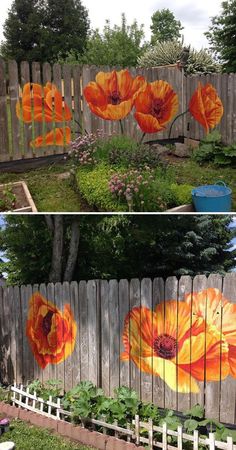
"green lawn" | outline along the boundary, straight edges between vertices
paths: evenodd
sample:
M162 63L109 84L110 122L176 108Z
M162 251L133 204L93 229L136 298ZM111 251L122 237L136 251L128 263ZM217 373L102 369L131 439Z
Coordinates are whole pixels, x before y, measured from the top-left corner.
M39 428L26 423L16 419L11 422L11 423L9 432L3 434L0 438L0 442L10 441L14 442L17 450L83 450L91 450L91 447L80 445L54 435L48 430L43 428Z
M69 171L67 165L52 165L47 167L43 167L42 169L32 170L28 172L15 174L11 173L1 173L1 165L0 168L0 183L5 183L13 181L18 181L22 180L26 181L34 201L39 212L78 212L85 209L85 205L81 204L81 200L79 194L73 188L70 183L69 179L61 179L59 175Z
M209 166L200 166L195 162L189 160L179 164L174 165L174 173L176 180L179 184L186 183L192 184L196 186L204 184L213 184L218 181L224 181L232 190L232 196L233 202L232 207L232 211L236 211L236 169L229 167L215 167L209 163Z

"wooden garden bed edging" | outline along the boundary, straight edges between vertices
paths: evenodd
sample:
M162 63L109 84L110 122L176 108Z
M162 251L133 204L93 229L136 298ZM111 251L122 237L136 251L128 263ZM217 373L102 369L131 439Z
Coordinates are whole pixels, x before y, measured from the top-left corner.
M18 182L14 182L0 185L0 192L7 188L12 189L13 194L15 194L17 200L17 196L21 194L24 199L24 205L26 206L18 207L17 208L10 211L5 211L8 212L22 212L20 213L27 212L37 212L37 209L30 193L26 183L24 181L20 181ZM20 199L19 202L21 201Z
M177 431L168 430L166 423L161 426L155 426L151 419L147 422L142 422L137 414L131 424L127 424L127 428L119 427L117 423L109 424L102 420L92 419L85 419L86 423L92 426L98 425L103 429L103 433L88 430L82 426L76 426L62 419L61 416L71 417L71 413L61 408L60 399L57 399L57 402L53 402L51 396L47 402L38 397L35 393L30 395L28 387L26 389L21 385L19 389L15 384L10 388L13 394L11 398L13 406L4 403L0 403L0 412L8 414L23 420L27 420L32 424L52 429L63 435L76 440L84 444L91 445L102 450L118 450L125 449L129 450L137 448L136 445L144 444L148 444L150 450L157 448L165 450L182 450L183 446L183 440L191 442L193 446L193 450L198 450L199 445L205 445L211 450L219 449L224 450L236 450L232 437L228 437L226 442L215 440L214 433L209 433L209 438L203 438L199 437L199 432L195 430L193 436L183 432L183 427L179 426ZM168 436L172 436L177 437L177 446L168 444ZM162 436L161 442L154 441L154 432L159 432ZM140 429L148 431L148 438L140 435ZM108 429L115 431L115 437L106 435ZM125 437L127 441L117 438L120 436ZM130 442L132 439L136 444ZM139 447L140 450L145 448Z

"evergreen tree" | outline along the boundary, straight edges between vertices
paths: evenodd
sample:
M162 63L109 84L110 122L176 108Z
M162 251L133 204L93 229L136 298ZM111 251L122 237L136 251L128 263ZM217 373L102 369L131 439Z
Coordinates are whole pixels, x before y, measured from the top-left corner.
M1 46L1 53L3 57L10 59L14 59L18 62L23 60L44 62L47 61L51 63L57 60L59 53L65 56L69 51L73 50L77 55L83 53L86 46L89 23L87 10L82 4L80 0L14 0L4 25L4 33L5 41Z
M209 41L211 47L218 57L223 64L225 71L230 72L236 72L236 0L229 0L222 3L222 10L221 14L212 18L212 24L207 33L205 33Z
M174 14L168 9L161 9L163 10L158 10L151 16L152 24L150 27L152 32L151 43L154 44L157 42L174 41L181 37L180 31L184 29L183 28L181 22L175 18Z

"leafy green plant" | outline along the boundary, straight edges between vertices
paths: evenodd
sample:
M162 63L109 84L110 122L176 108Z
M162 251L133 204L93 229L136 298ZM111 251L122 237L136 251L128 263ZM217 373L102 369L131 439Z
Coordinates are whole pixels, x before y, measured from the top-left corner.
M179 185L174 183L172 185L171 183L170 189L174 197L174 202L176 206L186 204L188 204L192 202L192 197L191 192L194 187L190 185L184 184Z
M198 164L202 164L211 162L217 166L232 166L232 167L236 166L236 143L228 146L224 145L221 140L221 133L217 130L215 130L210 133L206 135L200 143L198 148L193 152L193 158Z
M7 187L1 191L0 194L0 211L6 211L11 210L14 208L16 200L16 197L14 193L13 192L11 187Z
M176 431L179 425L180 427L181 423L181 422L179 418L175 415L173 410L168 410L165 415L166 416L162 417L159 423L162 425L165 423L167 424L167 428L171 430Z
M40 380L36 379L37 380L34 380L28 385L29 391L32 395L36 391L36 395L42 398L46 401L48 400L51 395L53 399L55 399L60 396L62 381L60 380L54 380L56 379L49 380L44 383L43 384Z
M108 184L111 177L113 173L113 171L108 165L103 162L94 167L92 170L88 168L84 167L77 170L76 178L79 191L88 204L95 207L99 210L108 211L127 211L128 209L127 204L123 204L118 201L111 193L108 188Z
M132 167L139 169L144 167L147 165L152 168L159 166L164 166L160 159L160 155L158 153L155 148L150 147L147 145L138 145L137 147L131 148L128 152L126 147L121 149L117 148L113 148L109 153L109 162L111 165L122 166L129 168Z

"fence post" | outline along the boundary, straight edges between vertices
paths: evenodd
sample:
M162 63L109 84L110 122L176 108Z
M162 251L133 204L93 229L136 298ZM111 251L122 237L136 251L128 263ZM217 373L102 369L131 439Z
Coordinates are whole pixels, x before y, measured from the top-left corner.
M193 439L194 437L193 446L193 450L198 450L199 438L199 432L196 430L194 430Z
M214 433L209 433L209 450L215 450L215 438Z
M139 445L140 443L140 430L139 415L135 415L135 434L136 444Z
M153 450L153 420L151 419L150 418L148 422L149 424L149 428L148 432L149 438L149 444L150 450Z
M162 446L163 450L167 450L167 425L165 422L163 425L163 429L162 434L163 432L162 441Z
M182 438L183 430L182 426L178 426L178 450L182 450L182 442L183 444Z
M233 450L233 438L229 436L227 438L227 450Z

